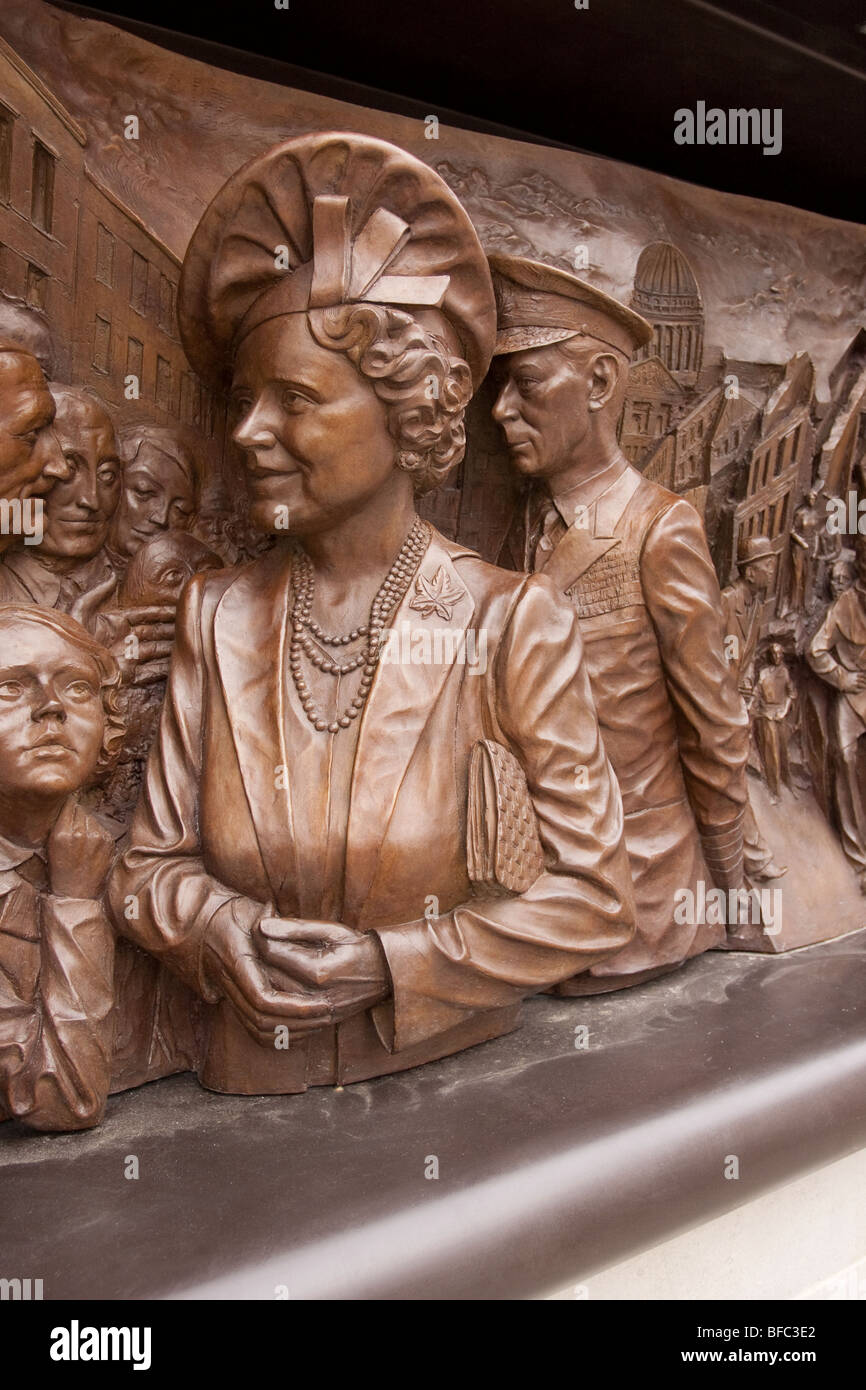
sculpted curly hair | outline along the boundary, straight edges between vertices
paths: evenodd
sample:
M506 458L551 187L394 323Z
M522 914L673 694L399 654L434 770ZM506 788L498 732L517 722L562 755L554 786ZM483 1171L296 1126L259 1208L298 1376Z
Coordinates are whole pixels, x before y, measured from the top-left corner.
M411 474L415 491L420 496L438 486L463 458L466 440L463 414L472 394L471 372L465 360L452 354L444 341L424 328L409 314L389 306L358 304L307 311L312 336L323 347L344 352L371 385L387 408L388 428L398 447L396 465Z
M100 675L100 691L105 719L102 747L95 769L95 774L110 770L117 760L126 737L126 724L121 711L121 675L118 665L111 653L91 636L76 620L61 612L22 605L0 604L0 626L8 622L17 627L25 623L46 627L86 653L95 663Z

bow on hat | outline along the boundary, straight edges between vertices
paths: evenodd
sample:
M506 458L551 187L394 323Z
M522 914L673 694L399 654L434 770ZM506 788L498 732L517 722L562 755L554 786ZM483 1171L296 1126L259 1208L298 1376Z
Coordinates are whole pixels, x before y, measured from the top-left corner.
M323 133L284 142L238 171L216 196L194 231L184 262L178 301L181 333L189 359L206 382L225 383L238 342L259 324L279 315L356 303L384 304L436 314L436 326L468 363L476 387L488 368L495 334L495 304L489 269L477 233L458 199L434 170L398 147L360 135Z
M259 324L279 315L356 303L388 304L400 307L440 307L450 283L450 276L388 275L384 273L411 237L409 224L380 206L370 216L353 242L349 220L350 204L347 196L318 195L312 202L313 261L293 272L287 272L255 300L235 331L235 345Z

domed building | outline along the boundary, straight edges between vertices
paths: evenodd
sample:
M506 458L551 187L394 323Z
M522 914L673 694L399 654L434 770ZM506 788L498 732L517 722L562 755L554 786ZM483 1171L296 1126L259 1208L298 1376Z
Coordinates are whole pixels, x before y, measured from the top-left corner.
M654 326L653 340L636 355L638 360L657 357L680 384L688 388L696 384L703 362L704 326L704 310L696 278L685 256L672 244L659 241L650 244L641 252L636 269L631 306Z

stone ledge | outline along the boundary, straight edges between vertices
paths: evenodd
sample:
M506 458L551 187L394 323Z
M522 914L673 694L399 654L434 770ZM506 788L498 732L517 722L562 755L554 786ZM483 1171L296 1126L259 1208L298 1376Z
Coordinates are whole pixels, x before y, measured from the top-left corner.
M521 1030L453 1058L386 1079L292 1097L234 1098L205 1093L191 1076L172 1078L111 1099L103 1128L85 1135L31 1136L15 1123L0 1126L3 1215L2 1274L43 1278L46 1298L274 1298L278 1285L293 1299L522 1298L546 1295L866 1144L866 931L782 957L713 953L630 993L577 1000L529 1000ZM124 1178L124 1159L139 1158L140 1179ZM724 1178L728 1155L739 1158L739 1180ZM577 1025L589 1028L588 1049L574 1048ZM425 1162L438 1158L439 1180L425 1180Z

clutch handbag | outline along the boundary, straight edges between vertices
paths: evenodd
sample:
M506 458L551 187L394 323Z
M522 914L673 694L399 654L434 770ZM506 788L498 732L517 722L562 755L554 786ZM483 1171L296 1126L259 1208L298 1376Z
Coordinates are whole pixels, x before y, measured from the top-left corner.
M475 743L470 760L467 837L467 858L468 874L475 887L487 894L521 894L531 886L545 869L545 860L539 836L536 815L522 767L510 751L494 740L484 739Z

